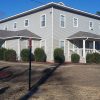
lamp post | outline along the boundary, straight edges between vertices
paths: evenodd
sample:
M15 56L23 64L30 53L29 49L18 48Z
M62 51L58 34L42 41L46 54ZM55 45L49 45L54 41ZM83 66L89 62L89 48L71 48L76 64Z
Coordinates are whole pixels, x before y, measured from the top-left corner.
M29 42L29 92L31 89L31 57L32 45L32 39L30 37Z

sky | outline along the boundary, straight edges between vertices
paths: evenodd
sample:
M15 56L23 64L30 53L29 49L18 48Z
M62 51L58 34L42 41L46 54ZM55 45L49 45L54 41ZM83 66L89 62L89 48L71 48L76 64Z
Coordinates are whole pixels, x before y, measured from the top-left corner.
M74 8L85 11L91 13L95 14L97 12L95 11L100 11L100 0L2 0L0 3L0 19L2 19L16 14L29 10L42 5L50 2L54 2L59 3L57 2L62 2L66 5L71 7Z

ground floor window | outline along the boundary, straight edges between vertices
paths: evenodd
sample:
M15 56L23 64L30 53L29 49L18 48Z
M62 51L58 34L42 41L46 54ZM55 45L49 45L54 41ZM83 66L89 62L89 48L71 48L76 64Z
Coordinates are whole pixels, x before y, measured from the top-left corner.
M64 47L65 44L65 41L64 40L60 40L59 43L59 47L63 49L64 51L65 47L64 49L65 45Z
M40 46L45 52L46 50L46 40L41 40Z

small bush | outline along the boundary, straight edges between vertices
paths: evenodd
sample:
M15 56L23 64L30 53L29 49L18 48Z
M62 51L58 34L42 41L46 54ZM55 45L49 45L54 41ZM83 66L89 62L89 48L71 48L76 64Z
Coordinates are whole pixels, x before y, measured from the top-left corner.
M93 54L87 54L86 57L86 63L93 63Z
M43 49L41 48L36 48L34 52L35 61L38 62L46 62L46 55Z
M71 62L75 63L79 63L80 59L80 56L77 54L75 53L71 55Z
M100 63L100 54L98 53L93 53L93 63L98 63L96 64Z
M4 54L6 50L5 48L0 48L0 60L4 60Z
M86 58L86 62L89 63L98 63L96 64L100 63L100 54L98 53L94 53L90 54L87 54Z
M7 49L4 54L4 60L7 61L16 61L16 51L11 49Z
M64 51L60 48L56 48L54 51L54 61L57 63L64 63L65 61Z
M22 50L20 56L21 54L21 60L24 61L29 61L29 53L30 55L29 49L24 49ZM34 56L32 52L31 55L31 61L34 61Z

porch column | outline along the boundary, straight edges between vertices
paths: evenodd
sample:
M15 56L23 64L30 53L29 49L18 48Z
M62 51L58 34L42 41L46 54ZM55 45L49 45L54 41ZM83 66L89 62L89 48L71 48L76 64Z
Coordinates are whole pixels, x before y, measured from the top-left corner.
M73 42L73 52L75 52L75 48L74 41Z
M70 53L69 55L70 51L69 53L69 41L67 40L68 45L67 49L68 47L67 51L68 49L68 54L67 52L68 58L68 62L69 60Z
M86 40L83 40L83 55L84 59L86 56L85 45Z
M20 39L18 39L18 55L17 53L18 60L21 60L20 54L21 50L20 45Z
M93 41L93 52L95 52L95 41Z

